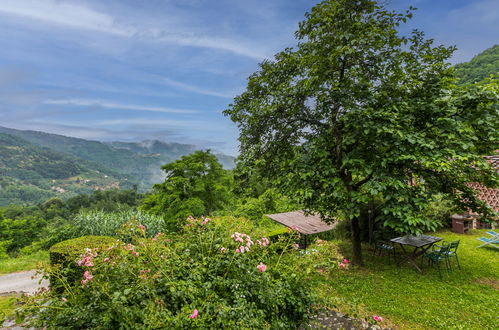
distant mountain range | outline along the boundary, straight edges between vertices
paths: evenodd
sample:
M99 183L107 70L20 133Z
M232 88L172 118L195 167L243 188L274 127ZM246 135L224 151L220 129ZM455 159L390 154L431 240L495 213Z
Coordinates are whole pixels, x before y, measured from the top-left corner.
M100 189L130 188L135 185L142 191L149 189L155 183L162 182L164 175L160 167L200 148L192 145L149 140L135 143L123 142L106 143L35 131L17 130L0 126L0 205L15 204L29 204L38 203L55 196L67 197ZM229 169L234 167L234 157L222 154L215 154L224 167Z

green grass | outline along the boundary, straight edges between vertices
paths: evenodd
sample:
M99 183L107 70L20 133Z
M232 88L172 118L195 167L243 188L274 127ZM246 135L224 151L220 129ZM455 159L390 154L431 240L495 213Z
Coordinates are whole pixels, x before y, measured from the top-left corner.
M444 273L441 280L436 269L426 267L423 273L419 273L412 266L405 264L399 268L393 262L390 266L385 257L375 257L365 249L364 253L366 268L353 267L345 271L332 271L318 286L319 294L341 311L363 317L372 317L375 313L387 319L386 323L405 329L499 329L498 313L499 309L499 250L492 248L475 248L481 244L476 238L487 235L481 230L468 235L455 234L448 231L438 232L430 235L442 237L447 241L461 240L458 252L462 270L455 268L451 274ZM339 243L346 257L350 254L349 245L343 241Z
M3 323L4 319L12 313L15 307L15 296L0 296L0 325Z
M48 263L48 251L39 251L32 254L18 257L16 258L0 259L0 275L10 273L35 269L39 263Z

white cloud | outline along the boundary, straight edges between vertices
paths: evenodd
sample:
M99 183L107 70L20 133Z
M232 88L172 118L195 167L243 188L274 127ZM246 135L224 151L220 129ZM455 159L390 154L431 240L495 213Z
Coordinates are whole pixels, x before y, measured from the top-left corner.
M499 1L495 0L485 0L481 1L475 1L468 5L451 11L449 14L450 21L457 26L468 26L471 24L476 24L483 27L487 26L495 32L499 32ZM485 33L492 32L490 31L482 31Z
M99 31L122 36L130 36L134 34L133 30L127 29L122 26L116 27L112 17L83 6L65 3L60 1L46 0L2 0L0 3L0 12L26 17L54 24L63 25L70 27L82 29Z
M113 126L122 125L130 127L135 129L139 129L147 128L145 129L166 127L173 128L187 128L206 131L217 130L221 129L216 124L210 123L206 121L196 120L186 120L164 119L133 118L127 119L117 119L105 120L97 122L96 125L103 126Z
M211 96L226 98L233 98L235 93L227 93L214 91L200 87L189 84L184 83L168 78L161 77L161 81L170 86L183 90L200 94Z
M123 104L113 102L104 100L90 99L51 99L43 101L44 104L55 105L85 106L94 107L123 110L142 111L158 112L167 113L194 113L199 112L195 110L177 109L163 107L149 106L145 105Z
M266 57L265 53L253 47L247 46L242 42L228 39L201 35L196 35L195 33L169 29L167 30L160 28L146 28L138 27L137 24L124 24L112 16L81 5L65 3L53 0L2 0L0 3L0 13L25 17L47 23L66 26L72 28L104 33L121 37L136 38L146 41L169 43L184 46L189 46L215 49L230 52L239 55L261 60Z

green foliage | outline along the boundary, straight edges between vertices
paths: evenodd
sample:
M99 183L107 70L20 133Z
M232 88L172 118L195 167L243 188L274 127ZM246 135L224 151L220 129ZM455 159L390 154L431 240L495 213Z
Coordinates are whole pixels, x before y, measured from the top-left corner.
M115 244L113 249L89 250L80 263L90 262L84 268L88 273L81 278L81 285L66 285L64 291L57 293L53 291L31 298L23 307L27 313L36 313L37 317L32 320L38 326L53 328L195 328L282 329L297 328L306 318L312 302L311 289L301 269L294 268L293 263L300 255L298 251L288 248L293 244L290 240L269 244L256 232L247 232L250 236L233 232L232 228L252 228L253 223L245 220L226 217L219 219L191 219L181 232L172 236L161 235L151 239L146 238L139 226L130 227L135 233L130 244ZM249 249L243 253L236 252L241 244ZM285 256L275 251L288 250ZM59 270L53 270L53 275L59 274Z
M146 227L146 233L148 237L152 237L159 232L163 232L167 231L167 224L163 218L155 215L149 214L143 211L131 210L127 210L109 213L101 211L83 211L76 215L74 219L71 223L70 236L75 237L87 235L108 236L115 236L124 224L132 220L137 221Z
M3 324L4 318L11 315L13 313L15 306L15 296L0 296L0 324Z
M405 37L397 29L412 16L412 9L403 14L387 10L375 1L330 0L321 2L313 8L295 34L300 44L294 49L289 48L276 55L274 60L264 61L257 72L250 76L247 88L224 113L240 126L241 164L272 180L285 194L294 198L307 209L317 212L327 221L337 218L350 220L355 250L355 261L362 262L358 221L362 211L374 199L383 199L382 221L384 225L399 233L419 233L436 228L437 222L423 216L429 202L437 192L454 199L462 207L468 207L485 213L489 212L465 182L482 182L489 186L498 185L498 175L481 156L495 152L499 143L498 114L499 86L493 81L465 87L455 87L453 72L447 61L454 51L453 47L434 46L418 30Z
M82 254L86 253L87 249L92 250L99 250L106 249L117 242L116 238L101 236L84 236L77 238L63 241L52 246L49 250L50 263L52 267L61 268L62 272L50 274L50 285L59 291L66 286L72 286L79 281L84 271L82 267L76 263L76 259L79 259Z
M14 253L20 249L30 244L43 236L46 224L45 220L39 218L29 217L18 219L13 219L5 218L0 212L0 243L4 251L10 254Z
M471 61L455 65L455 74L459 79L459 83L464 85L479 82L487 78L491 75L499 76L499 45L495 45L472 58Z
M257 220L261 219L266 214L286 212L298 209L297 204L293 202L288 198L279 193L274 189L268 189L259 196L257 197L242 197L237 199L234 214L235 216L246 217L250 219Z
M0 218L0 243L6 252L12 255L18 254L20 249L25 254L33 253L41 249L45 249L60 241L83 235L114 235L118 228L133 217L138 218L152 230L157 230L152 235L159 231L164 231L164 220L141 212L131 211L134 207L138 205L143 195L134 190L110 190L105 192L97 191L90 195L79 195L64 201L58 198L52 198L36 206L27 206L11 205L0 210L6 215ZM102 211L96 211L92 213L92 210L103 210L115 213L108 215Z
M170 226L173 230L177 226L176 222L180 219L185 219L188 215L196 216L200 216L204 214L210 214L214 211L222 209L230 202L230 192L231 178L227 171L222 168L215 156L208 151L197 151L187 156L183 156L180 160L167 164L162 167L166 174L166 178L164 183L154 185L154 193L145 198L141 208L155 214L162 215L166 218L171 220Z

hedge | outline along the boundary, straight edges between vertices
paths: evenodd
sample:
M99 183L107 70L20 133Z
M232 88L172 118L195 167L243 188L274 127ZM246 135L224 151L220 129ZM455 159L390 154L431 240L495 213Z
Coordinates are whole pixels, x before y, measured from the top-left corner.
M76 262L80 255L84 254L86 248L93 249L103 249L109 247L117 242L116 238L105 236L84 236L77 238L63 241L52 246L49 250L50 263L51 265L60 269L60 278L52 275L50 278L50 284L52 288L59 290L63 288L63 283L60 281L65 280L71 286L80 281L83 274L83 270Z

